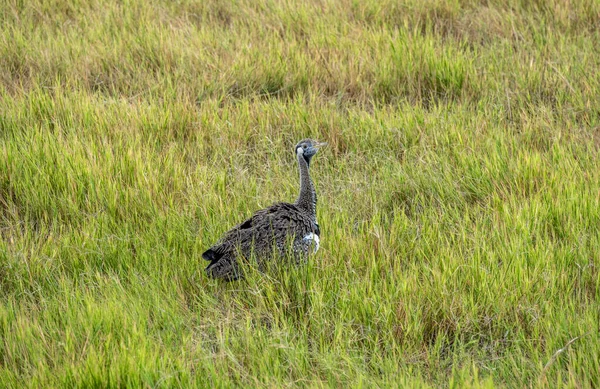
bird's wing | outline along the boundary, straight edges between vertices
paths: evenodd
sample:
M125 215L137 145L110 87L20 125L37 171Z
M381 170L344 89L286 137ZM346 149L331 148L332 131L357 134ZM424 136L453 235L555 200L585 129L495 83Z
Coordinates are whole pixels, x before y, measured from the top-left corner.
M252 236L252 231L255 227L255 220L259 215L259 211L243 222L237 225L228 231L212 246L202 255L207 260L214 261L219 259L214 257L213 253L219 257L228 252L241 242Z
M277 237L296 235L302 235L302 236L311 231L313 222L311 222L310 218L300 211L295 205L286 203L280 203L275 210L272 210L270 215L271 217L270 222Z
M245 221L237 225L223 235L223 237L203 254L203 258L213 262L218 261L221 256L239 248L243 251L250 251L252 244L261 244L267 246L274 241L284 241L288 236L297 235L300 239L307 234L315 230L315 226L295 205L287 203L278 203L266 208L258 211Z

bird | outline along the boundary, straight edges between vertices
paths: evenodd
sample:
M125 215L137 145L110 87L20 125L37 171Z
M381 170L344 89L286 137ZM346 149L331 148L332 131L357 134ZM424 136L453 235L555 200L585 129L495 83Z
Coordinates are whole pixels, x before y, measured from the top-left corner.
M212 246L202 254L202 258L210 262L205 271L209 277L229 281L241 279L240 268L241 261L250 258L253 252L259 263L264 262L272 258L285 256L286 248L291 248L293 257L299 262L307 259L308 255L316 253L320 245L320 231L316 216L317 195L309 171L311 161L321 147L328 143L309 139L303 139L295 145L294 152L297 160L300 176L300 190L297 200L293 203L280 202L255 212L250 218L237 225L227 232Z

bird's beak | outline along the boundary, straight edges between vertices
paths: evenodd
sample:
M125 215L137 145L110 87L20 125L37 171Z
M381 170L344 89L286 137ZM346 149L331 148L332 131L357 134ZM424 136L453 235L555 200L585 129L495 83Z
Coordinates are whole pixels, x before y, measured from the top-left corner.
M314 146L314 148L319 149L319 148L327 145L327 142L317 142Z

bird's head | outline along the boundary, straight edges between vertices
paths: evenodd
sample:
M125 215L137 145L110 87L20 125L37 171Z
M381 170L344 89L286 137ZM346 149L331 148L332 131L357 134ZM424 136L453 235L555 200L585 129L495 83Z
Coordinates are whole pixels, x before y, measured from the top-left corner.
M320 142L310 139L304 139L299 142L295 147L295 151L298 156L302 156L309 165L310 163L310 159L318 152L319 148L326 145L326 142Z

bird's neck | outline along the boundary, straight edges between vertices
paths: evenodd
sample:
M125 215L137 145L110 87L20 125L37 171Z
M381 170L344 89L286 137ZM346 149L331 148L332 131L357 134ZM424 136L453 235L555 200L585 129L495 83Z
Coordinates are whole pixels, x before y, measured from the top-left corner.
M302 154L298 154L297 156L300 174L300 192L296 204L300 208L310 213L316 223L316 209L317 197L312 180L311 180L309 172L309 164L304 158Z

